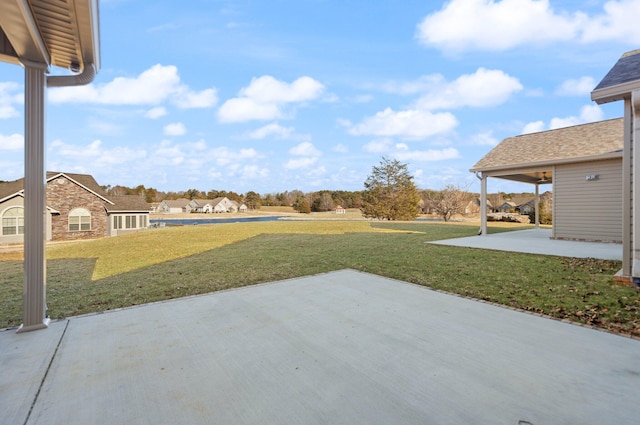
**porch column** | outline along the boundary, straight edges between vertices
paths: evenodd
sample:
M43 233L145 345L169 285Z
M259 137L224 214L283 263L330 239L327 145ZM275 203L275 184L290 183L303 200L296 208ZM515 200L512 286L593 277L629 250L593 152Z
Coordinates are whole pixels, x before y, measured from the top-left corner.
M535 211L535 229L539 229L540 220L539 219L539 184L536 183L535 186L534 209Z
M480 209L480 216L481 220L480 225L481 225L480 230L480 236L487 236L487 177L484 172L481 175L481 186Z
M623 179L622 226L623 238L622 247L622 276L632 276L632 240L633 236L632 231L632 182L633 171L632 164L633 114L633 109L631 103L631 99L624 99L624 139L623 160L622 167Z
M638 195L640 190L640 176L638 172L640 169L640 147L638 142L640 141L640 90L636 90L631 93L631 102L632 110L631 119L632 123L631 134L632 156L631 161L632 172L631 173L632 178L631 185L632 189L631 210L632 234L631 240L632 262L632 275L634 282L640 279L640 196Z
M46 316L46 268L45 245L46 232L45 223L45 204L46 192L44 151L44 125L46 73L47 69L46 64L31 63L26 61L22 63L25 67L25 138L24 211L24 278L23 301L23 322L17 332L25 332L48 327L49 320Z

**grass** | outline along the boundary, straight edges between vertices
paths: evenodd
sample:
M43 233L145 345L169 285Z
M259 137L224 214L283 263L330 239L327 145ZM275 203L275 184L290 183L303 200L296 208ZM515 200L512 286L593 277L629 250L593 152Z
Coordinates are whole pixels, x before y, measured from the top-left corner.
M633 289L615 285L611 277L620 267L620 262L512 253L425 244L426 241L474 235L479 227L457 224L323 221L301 222L291 221L175 227L98 240L55 245L48 248L47 285L47 301L51 317L59 318L248 285L349 268L410 282L457 294L599 327L615 332L640 336L640 294ZM21 322L22 296L22 261L6 253L0 255L0 327L18 326ZM492 232L510 230L513 226L502 228L491 226Z

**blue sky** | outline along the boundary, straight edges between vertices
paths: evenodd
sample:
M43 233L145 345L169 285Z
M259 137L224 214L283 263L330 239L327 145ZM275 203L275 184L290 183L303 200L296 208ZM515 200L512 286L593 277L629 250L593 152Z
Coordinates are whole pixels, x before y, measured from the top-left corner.
M85 87L49 89L46 116L47 170L93 174L100 184L153 187L167 192L190 189L269 193L298 189L306 192L324 189L360 190L371 169L384 156L406 162L419 188L439 189L450 183L479 192L478 180L467 170L505 137L622 116L622 103L600 106L590 101L590 92L623 53L640 47L640 0L596 1L495 0L407 1L345 0L205 0L173 1L101 0L101 68L93 83ZM12 180L23 175L23 69L0 62L0 180ZM495 180L489 181L489 191L532 191L533 187Z

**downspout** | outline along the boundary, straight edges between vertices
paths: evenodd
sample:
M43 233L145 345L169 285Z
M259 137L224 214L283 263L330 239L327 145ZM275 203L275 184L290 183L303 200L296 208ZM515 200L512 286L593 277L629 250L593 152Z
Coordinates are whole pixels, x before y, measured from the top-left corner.
M61 87L78 86L85 85L90 83L94 80L96 73L96 68L94 64L90 63L85 65L82 71L78 74L69 75L61 76L47 76L47 87Z

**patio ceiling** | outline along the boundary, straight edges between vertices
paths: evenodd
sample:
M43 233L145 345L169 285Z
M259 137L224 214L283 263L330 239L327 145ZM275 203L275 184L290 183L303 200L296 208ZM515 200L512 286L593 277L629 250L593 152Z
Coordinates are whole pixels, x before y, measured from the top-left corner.
M98 0L1 0L0 5L0 61L17 64L28 62L69 69L74 72L83 71L85 66L92 65L96 72L100 66L99 35Z

